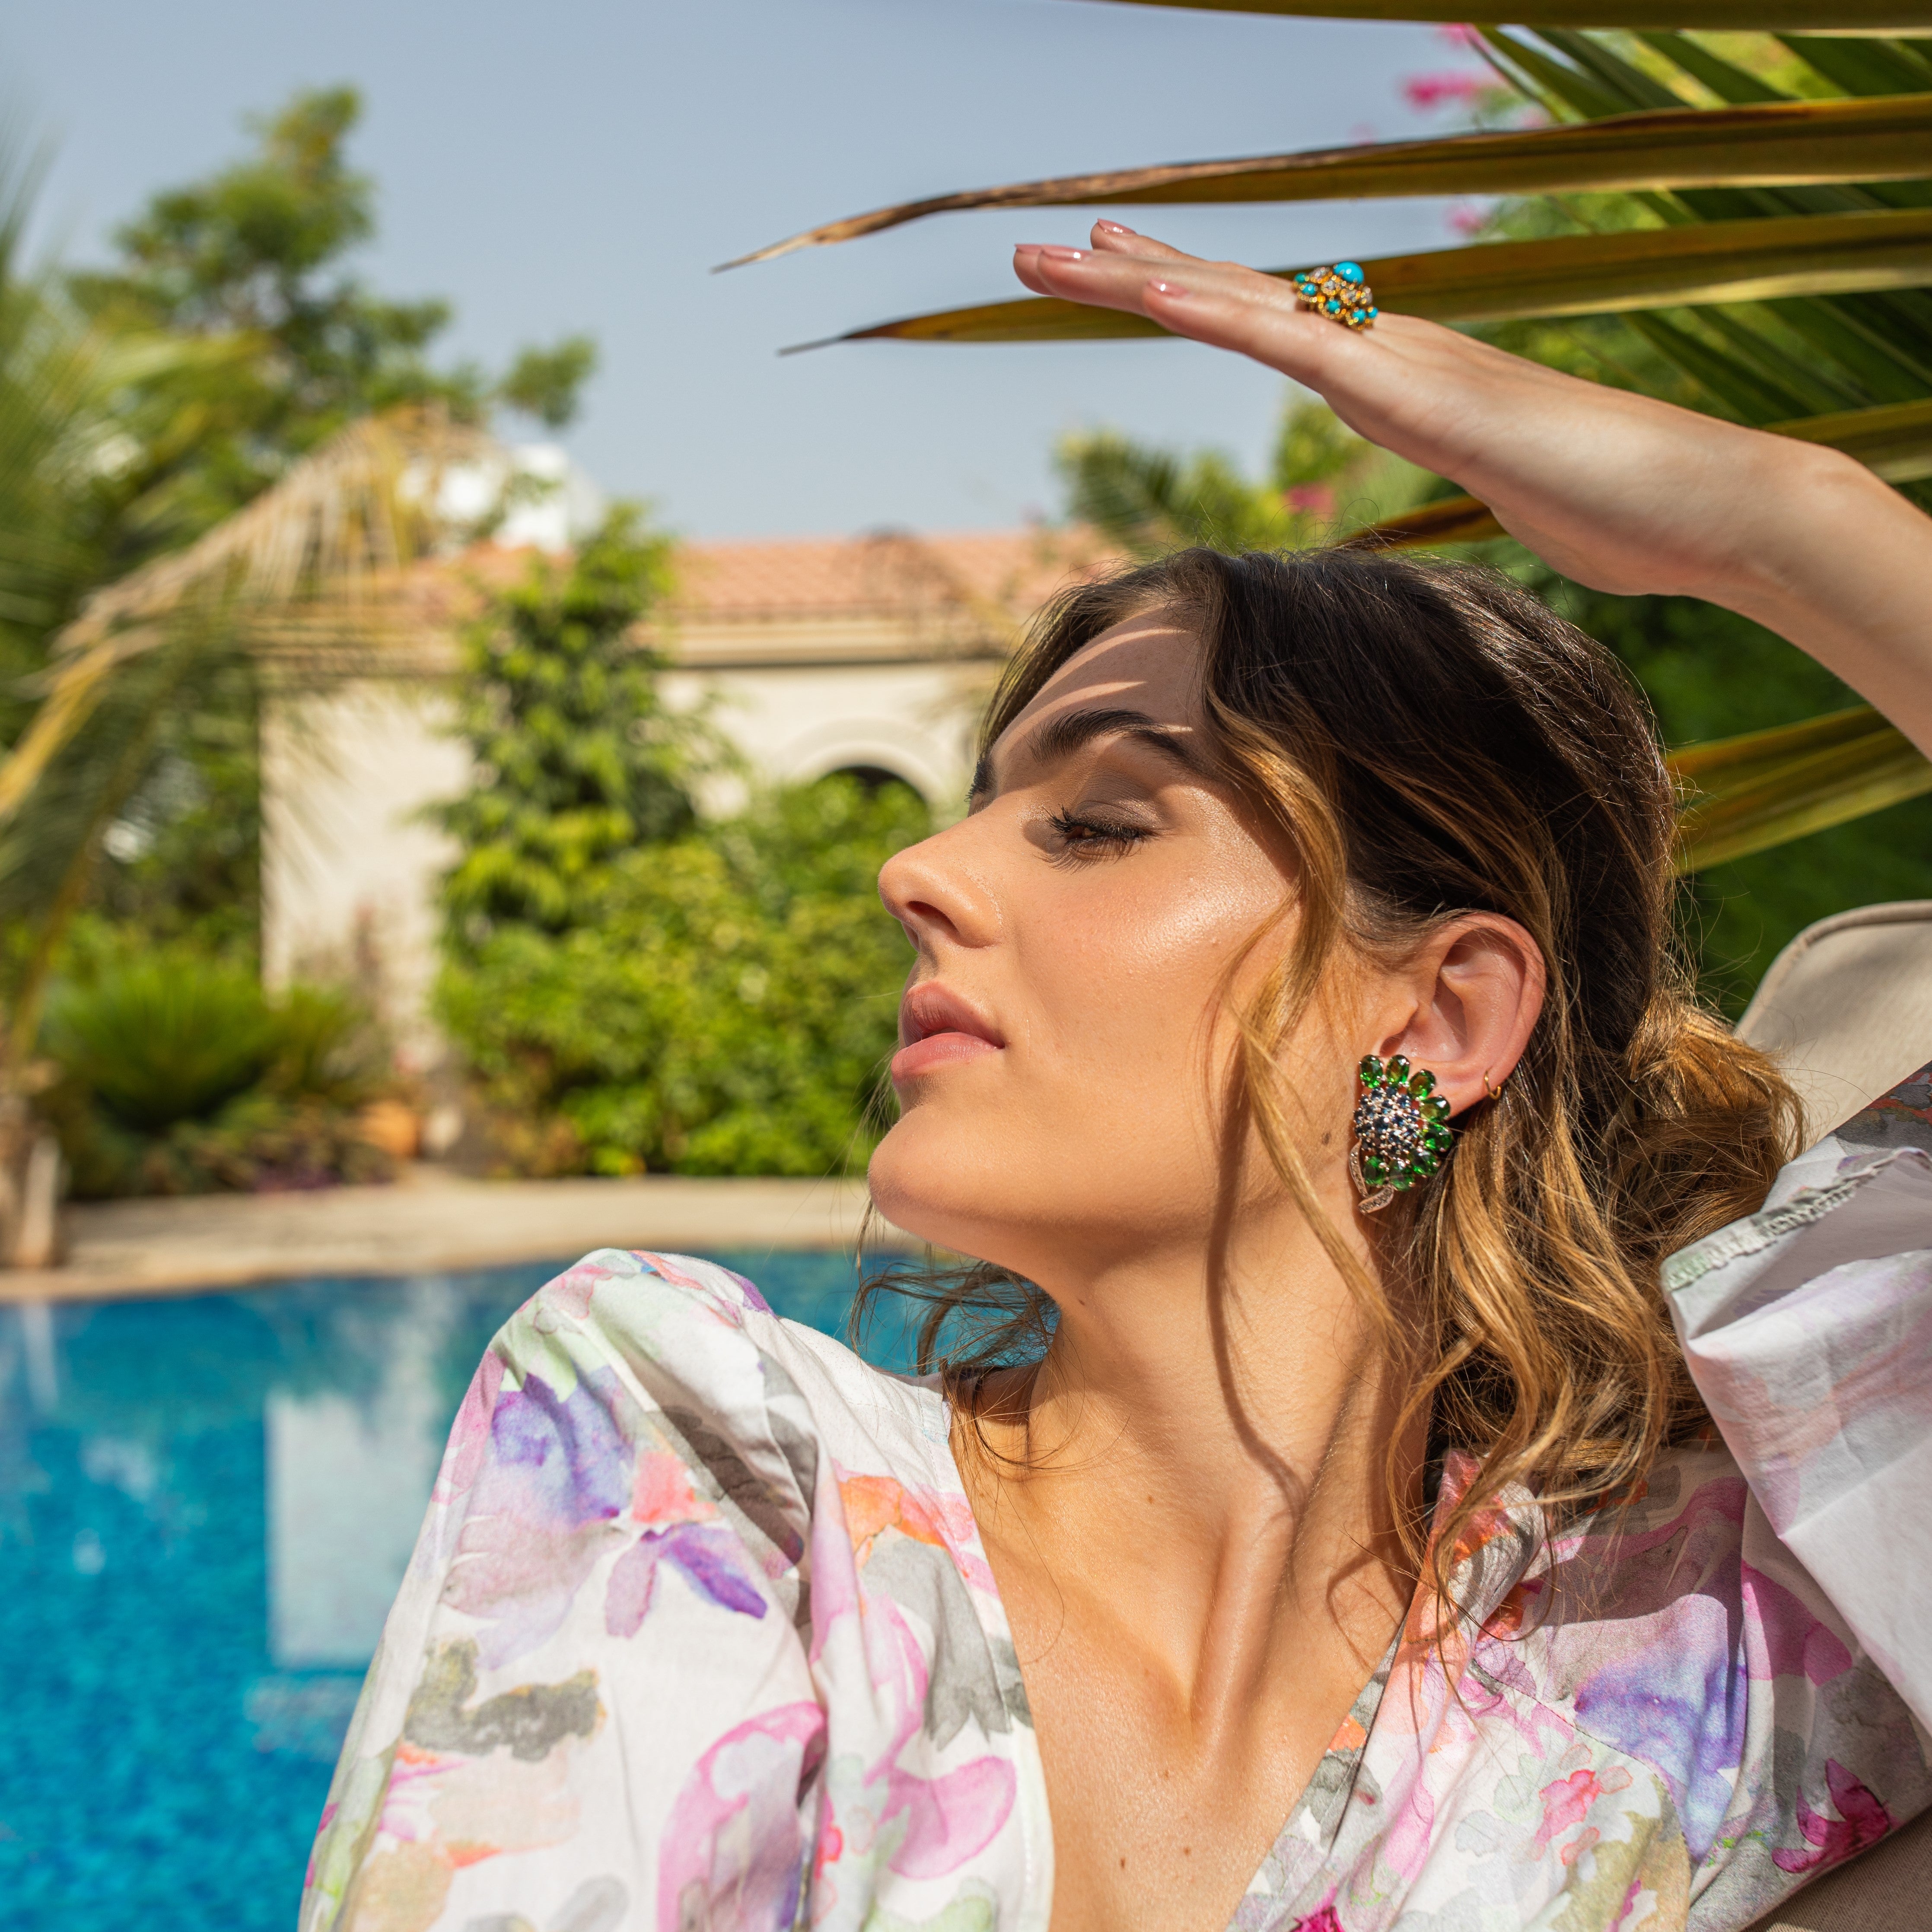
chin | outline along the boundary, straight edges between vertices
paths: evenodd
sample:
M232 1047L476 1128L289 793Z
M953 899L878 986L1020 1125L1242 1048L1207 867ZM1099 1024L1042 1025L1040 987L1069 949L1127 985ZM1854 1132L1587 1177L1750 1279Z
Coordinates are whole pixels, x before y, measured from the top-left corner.
M867 1174L871 1196L878 1209L895 1227L936 1246L983 1260L1002 1262L1003 1234L1053 1212L1053 1190L1049 1186L1044 1199L1020 1198L1039 1193L1042 1163L1027 1160L1020 1136L970 1132L936 1119L930 1109L909 1109L885 1135L872 1156ZM1031 1176L1031 1186L1023 1186L1021 1176Z

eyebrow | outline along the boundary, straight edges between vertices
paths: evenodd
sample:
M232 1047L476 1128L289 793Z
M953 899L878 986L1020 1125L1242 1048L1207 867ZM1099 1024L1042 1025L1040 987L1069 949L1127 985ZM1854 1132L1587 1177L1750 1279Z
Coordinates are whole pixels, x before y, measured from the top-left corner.
M1068 758L1098 737L1116 734L1124 736L1168 759L1191 777L1211 776L1208 763L1173 729L1145 712L1130 709L1090 709L1067 712L1046 722L1024 741L1021 753L1038 764L1047 766ZM992 747L989 746L978 758L969 793L969 801L986 796L993 790Z

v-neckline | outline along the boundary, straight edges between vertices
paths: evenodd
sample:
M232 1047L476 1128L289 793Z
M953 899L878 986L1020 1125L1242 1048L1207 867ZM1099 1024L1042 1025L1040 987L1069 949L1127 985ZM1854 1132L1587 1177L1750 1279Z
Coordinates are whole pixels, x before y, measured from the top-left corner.
M1339 1834L1386 1690L1425 1585L1420 1580L1378 1665L1364 1682L1236 1904L1226 1932L1243 1932L1242 1906L1281 1865L1283 1848L1297 1838L1324 1856ZM985 1574L978 1594L991 1598L1001 1628L987 1634L1002 1639L1011 1652L1032 1742L1026 1772L1036 1784L1035 1796L1048 1840L1044 1864L1047 1895L1032 1919L1023 1907L1022 1920L1046 1931L1051 1918L1053 1867L1052 1814L1025 1676L1013 1637L1013 1625L952 1443L952 1408L934 1376L908 1378L938 1411L938 1428L923 1432L943 1462L944 1471L967 1507ZM1498 1580L1507 1588L1521 1575L1527 1550L1520 1544L1507 1580L1490 1576L1478 1596L1501 1598ZM1432 1526L1451 1492L1446 1468L1431 1509ZM1465 1561L1485 1569L1487 1552L1504 1538L1486 1539ZM1525 1494L1510 1502L1534 1502ZM1494 1604L1484 1604L1480 1615L1486 1616Z
M1322 1847L1332 1844L1341 1826L1368 1742L1417 1599L1413 1593L1379 1662L1357 1694L1242 1894L1242 1901L1250 1897L1275 1864L1284 1844L1297 1835ZM1036 1784L1035 1796L1048 1840L1044 1864L1047 1894L1032 1919L1023 1907L1022 1923L1035 1923L1044 1932L1051 1918L1053 1868L1052 1814L1025 1676L1013 1636L1013 1624L952 1444L952 1410L935 1376L912 1378L915 1388L936 1406L940 1426L924 1433L943 1460L945 1472L967 1506L985 1576L977 1592L996 1609L999 1628L987 1634L1003 1640L1012 1655L1033 1746L1026 1768ZM1238 1932L1241 1900L1238 1900L1227 1932Z

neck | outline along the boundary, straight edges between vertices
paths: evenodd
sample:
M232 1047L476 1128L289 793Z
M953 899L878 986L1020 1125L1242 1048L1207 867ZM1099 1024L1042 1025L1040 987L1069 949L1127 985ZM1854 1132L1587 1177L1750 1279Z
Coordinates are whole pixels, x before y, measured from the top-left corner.
M973 1427L964 1425L961 1461L993 1559L1029 1564L1098 1615L1128 1621L1206 1733L1239 1720L1317 1627L1342 1641L1366 1676L1403 1612L1411 1584L1389 1493L1387 1450L1399 1406L1398 1372L1382 1337L1301 1216L1287 1208L1241 1216L1225 1244L1176 1240L1092 1262L1069 1256L1035 1274L1059 1307L1057 1334L1038 1368L994 1390ZM1404 1492L1419 1490L1423 1450L1419 1429L1402 1448Z

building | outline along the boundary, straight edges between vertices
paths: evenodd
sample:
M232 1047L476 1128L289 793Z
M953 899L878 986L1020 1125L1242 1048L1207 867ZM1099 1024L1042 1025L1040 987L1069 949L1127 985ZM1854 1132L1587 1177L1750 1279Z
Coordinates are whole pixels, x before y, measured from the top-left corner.
M943 814L962 805L977 716L1001 664L1027 621L1050 595L1105 560L1099 543L1086 533L1033 530L943 536L881 534L851 539L696 543L680 552L675 592L645 638L672 660L671 697L716 694L718 720L762 776L801 782L840 770L903 780ZM269 980L352 973L374 987L406 1060L426 1066L438 1056L425 1006L434 966L436 885L452 855L425 808L461 792L469 779L467 749L449 734L449 687L466 585L521 570L533 548L554 548L566 533L560 520L436 565L422 590L431 616L411 647L347 663L287 688L267 705L263 736L263 948ZM723 794L704 802L723 812L735 802Z

